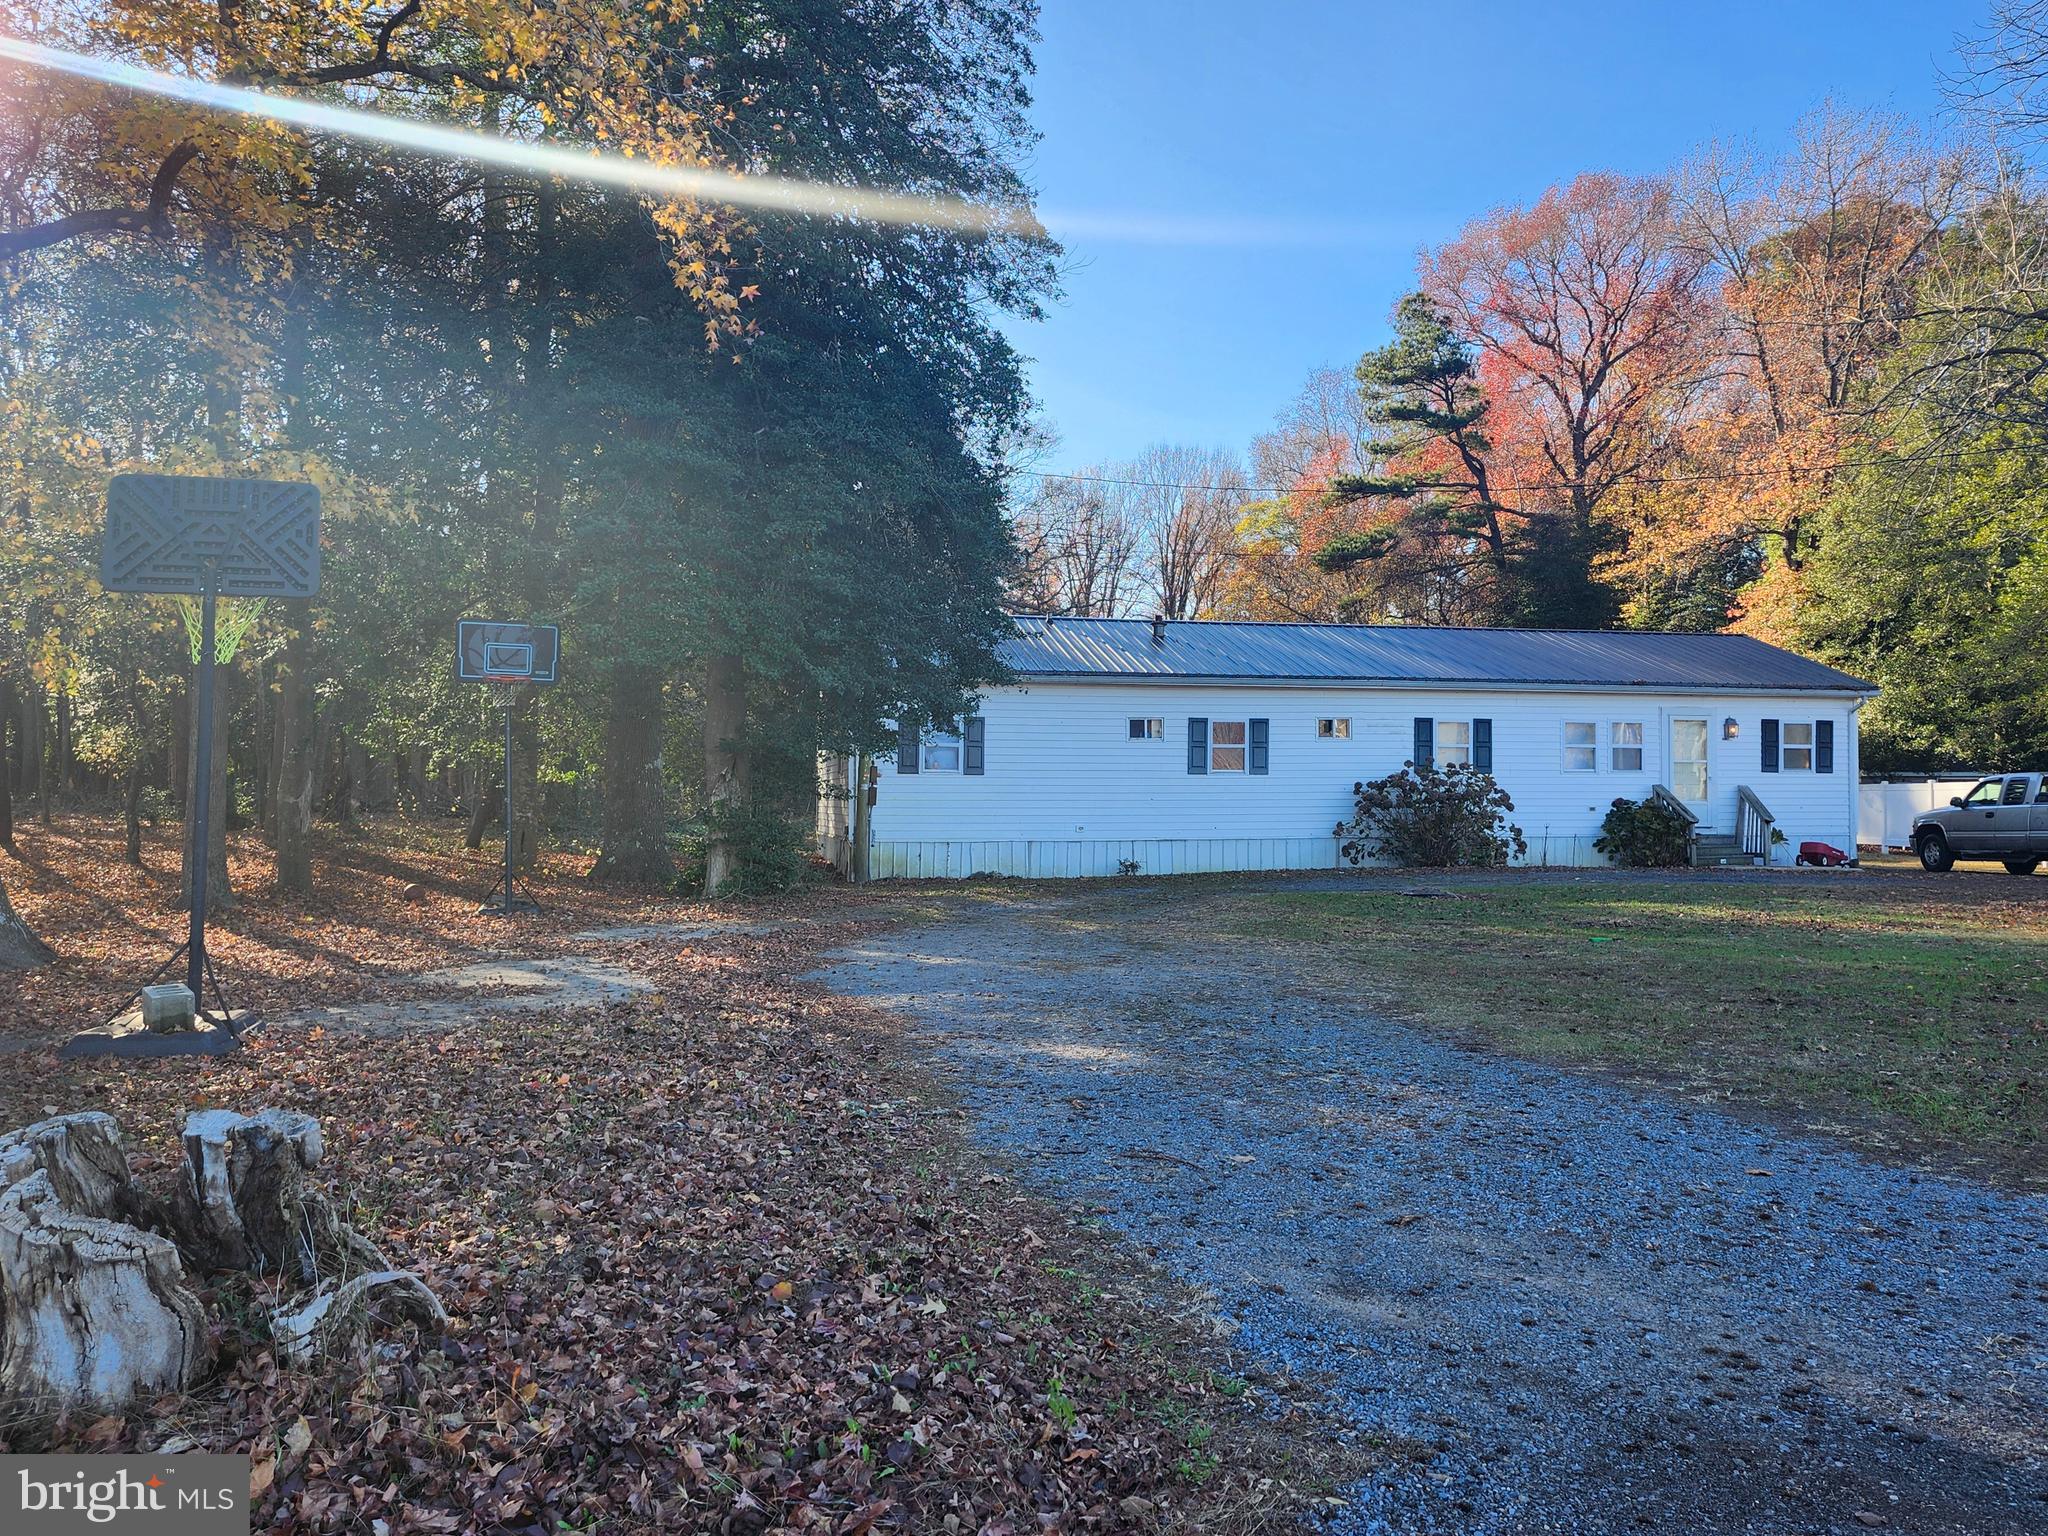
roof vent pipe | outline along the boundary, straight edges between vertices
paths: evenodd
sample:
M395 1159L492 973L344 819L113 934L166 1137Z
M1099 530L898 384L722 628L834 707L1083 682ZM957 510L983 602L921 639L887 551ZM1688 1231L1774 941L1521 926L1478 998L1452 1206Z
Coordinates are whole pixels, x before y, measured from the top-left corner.
M1162 614L1156 613L1151 617L1152 642L1155 646L1163 647L1165 641L1166 621Z

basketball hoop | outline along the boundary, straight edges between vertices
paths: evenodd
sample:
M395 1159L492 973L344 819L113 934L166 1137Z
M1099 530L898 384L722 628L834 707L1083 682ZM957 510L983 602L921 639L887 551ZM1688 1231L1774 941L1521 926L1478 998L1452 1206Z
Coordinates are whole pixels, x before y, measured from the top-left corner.
M493 704L500 709L509 711L517 708L527 696L533 682L528 677L508 675L491 675L482 679L488 686Z

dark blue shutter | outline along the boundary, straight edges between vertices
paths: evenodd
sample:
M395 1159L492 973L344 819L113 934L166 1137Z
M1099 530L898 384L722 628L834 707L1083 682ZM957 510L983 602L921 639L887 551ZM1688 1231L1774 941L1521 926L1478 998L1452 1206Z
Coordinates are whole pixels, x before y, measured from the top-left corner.
M1187 773L1192 774L1206 774L1208 765L1208 722L1206 718L1190 718L1188 722L1187 745Z
M1832 773L1834 769L1834 727L1832 721L1822 720L1815 723L1814 769L1818 773Z
M899 742L897 758L898 773L913 774L919 773L920 730L912 724L905 723L899 726Z
M963 773L967 775L985 775L985 719L981 717L968 717L963 724Z
M1477 771L1491 774L1493 766L1493 753L1492 724L1490 718L1477 718L1472 721L1472 765Z
M1261 718L1255 718L1248 721L1248 738L1249 742L1248 765L1249 774L1268 775L1269 751L1269 720Z
M1779 771L1779 751L1780 727L1778 719L1764 719L1761 723L1761 771L1765 773L1775 773Z
M1415 717L1413 721L1413 752L1411 760L1417 768L1429 766L1433 760L1433 745L1434 723L1430 717Z

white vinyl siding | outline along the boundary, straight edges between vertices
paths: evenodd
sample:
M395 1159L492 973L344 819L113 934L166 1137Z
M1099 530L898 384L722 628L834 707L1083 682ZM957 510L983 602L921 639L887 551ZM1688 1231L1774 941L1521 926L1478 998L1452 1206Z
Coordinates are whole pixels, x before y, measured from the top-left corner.
M1512 799L1534 863L1598 863L1590 845L1614 796L1639 797L1674 778L1668 757L1673 719L1708 720L1706 830L1734 830L1737 786L1748 785L1764 800L1788 838L1852 846L1857 774L1855 718L1848 701L1807 696L1661 695L1647 691L1506 691L1185 685L1134 682L1028 683L990 691L977 709L986 722L985 778L953 772L901 776L891 754L881 759L874 817L875 873L1113 875L1124 857L1150 872L1338 866L1333 826L1352 815L1352 783L1394 772L1414 753L1414 720L1430 718L1432 743L1445 743L1440 726L1464 726L1455 744L1470 754L1470 721L1491 719L1494 775ZM1189 719L1240 723L1270 719L1268 772L1188 772ZM1760 774L1759 751L1763 719L1832 720L1834 773ZM1613 731L1601 744L1606 773L1565 772L1559 755L1564 722L1590 720L1639 728ZM1164 721L1164 745L1125 740L1131 718ZM1340 748L1317 738L1321 720L1348 718L1352 737ZM1724 738L1721 724L1738 720L1737 738Z

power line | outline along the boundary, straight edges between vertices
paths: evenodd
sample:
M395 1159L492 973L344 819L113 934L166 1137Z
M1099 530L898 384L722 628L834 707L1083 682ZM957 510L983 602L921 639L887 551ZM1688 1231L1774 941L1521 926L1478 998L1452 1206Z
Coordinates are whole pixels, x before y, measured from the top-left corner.
M2017 455L2025 457L2025 450L1969 448L1949 450L1932 450L1884 459L1840 460L1825 464L1793 466L1777 469L1733 469L1708 472L1629 476L1616 480L1614 488L1724 483L1773 479L1793 475L1817 475L1884 467L1902 462L1993 462ZM1015 473L1046 480L1217 494L1237 494L1248 498L1267 499L1303 494L1331 494L1304 487L1268 487L1172 482L1090 474L1019 469ZM1518 491L1547 490L1564 492L1575 488L1570 481L1521 481L1503 490Z

